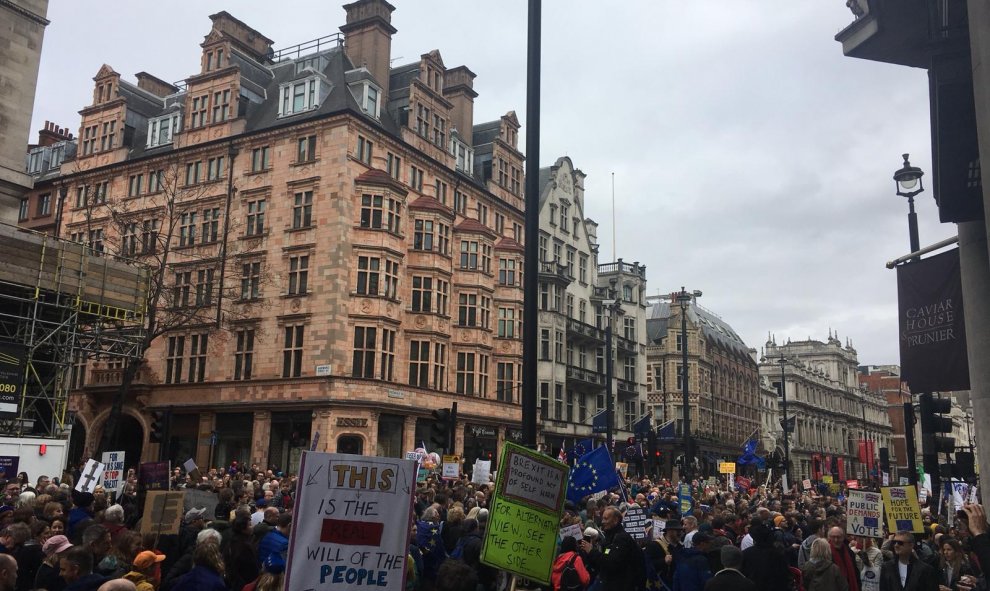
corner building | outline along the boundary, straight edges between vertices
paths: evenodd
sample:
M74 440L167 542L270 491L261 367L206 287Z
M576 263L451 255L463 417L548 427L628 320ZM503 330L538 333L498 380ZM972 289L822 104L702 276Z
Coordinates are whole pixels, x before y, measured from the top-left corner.
M149 442L150 411L172 411L166 456L176 461L194 457L199 465L225 465L236 459L296 471L301 451L310 449L397 457L430 439L431 411L458 403L455 450L470 464L478 456L495 458L502 441L520 438L521 329L496 333L496 317L522 319L523 155L518 149L519 122L512 111L494 122L473 124L474 73L464 66L447 68L436 49L410 64L390 68L393 6L383 0L361 0L347 5L342 33L278 51L270 39L224 11L213 15L198 74L172 85L142 71L132 85L107 65L96 74L92 104L83 109L76 158L61 165L62 208L60 232L97 250L120 252L165 269L157 316L173 321L152 344L125 401L120 435L145 460L158 457L158 445ZM80 360L72 377L76 432L92 454L124 370L100 360ZM160 199L174 189L175 200Z

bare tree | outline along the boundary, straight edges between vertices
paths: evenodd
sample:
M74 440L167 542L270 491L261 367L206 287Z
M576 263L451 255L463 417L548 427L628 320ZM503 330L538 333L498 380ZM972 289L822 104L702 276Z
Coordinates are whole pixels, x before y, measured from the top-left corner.
M137 260L149 266L150 280L144 324L145 333L137 355L127 360L102 433L99 449L108 450L117 446L118 425L124 402L154 341L172 332L198 328L217 336L222 323L242 316L259 302L239 303L243 294L240 278L231 279L229 261L245 248L252 248L259 240L237 240L239 225L233 222L231 212L236 191L229 173L237 152L232 150L224 158L226 166L204 170L201 162L185 163L172 158L148 175L129 179L131 186L121 196L107 196L105 188L89 186L85 217L85 237L91 248Z

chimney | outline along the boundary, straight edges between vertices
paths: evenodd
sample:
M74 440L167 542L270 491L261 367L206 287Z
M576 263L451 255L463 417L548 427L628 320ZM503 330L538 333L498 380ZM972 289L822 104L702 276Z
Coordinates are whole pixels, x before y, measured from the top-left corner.
M355 68L366 67L374 79L383 89L383 104L387 103L389 90L391 36L398 31L391 25L391 14L396 8L384 0L360 0L343 6L346 12L346 24L339 28L344 35L345 52Z
M464 65L446 70L444 77L443 96L454 105L450 111L452 127L456 128L462 141L473 147L473 103L478 94L473 89L473 81L476 75Z
M262 63L268 62L273 51L274 41L270 39L225 11L221 12L209 16L213 24L212 30L220 33L237 44L239 48L256 60Z
M172 94L176 93L179 89L175 86L160 79L146 72L140 72L135 75L138 82L138 87L156 96L163 98Z
M39 140L38 145L43 147L50 146L60 141L67 140L73 138L66 128L62 128L49 121L45 121L44 128L38 132Z

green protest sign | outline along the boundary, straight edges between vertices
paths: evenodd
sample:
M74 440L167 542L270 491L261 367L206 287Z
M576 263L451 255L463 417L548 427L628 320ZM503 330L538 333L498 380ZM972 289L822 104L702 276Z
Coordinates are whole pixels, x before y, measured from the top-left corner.
M549 585L553 562L560 517L562 512L568 473L567 466L548 457L520 446L506 442L503 448L481 558L482 563Z

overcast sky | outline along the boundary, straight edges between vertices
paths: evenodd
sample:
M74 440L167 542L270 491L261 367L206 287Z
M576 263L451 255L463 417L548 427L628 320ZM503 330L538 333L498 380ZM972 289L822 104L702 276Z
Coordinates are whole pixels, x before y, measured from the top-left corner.
M844 57L834 35L854 19L842 0L696 0L692 2L549 0L543 6L543 50L541 167L566 154L586 175L587 216L600 222L601 262L613 260L611 174L615 174L616 251L625 261L646 263L650 295L685 288L705 292L699 302L731 324L750 346L760 349L771 331L778 340L826 339L830 328L854 343L861 364L898 363L895 275L883 263L908 252L907 202L895 195L892 177L904 152L931 177L927 74L923 71ZM144 2L52 0L32 129L37 131L46 119L78 132L78 110L92 102L93 76L105 62L131 81L142 70L172 82L198 72L201 40L210 30L208 15L224 9L275 41L276 49L337 32L345 17L339 2L201 1ZM393 66L408 63L437 48L448 67L465 64L476 73L475 122L488 121L515 109L525 130L526 1L394 0ZM955 225L940 225L931 190L917 197L922 245L955 235Z

